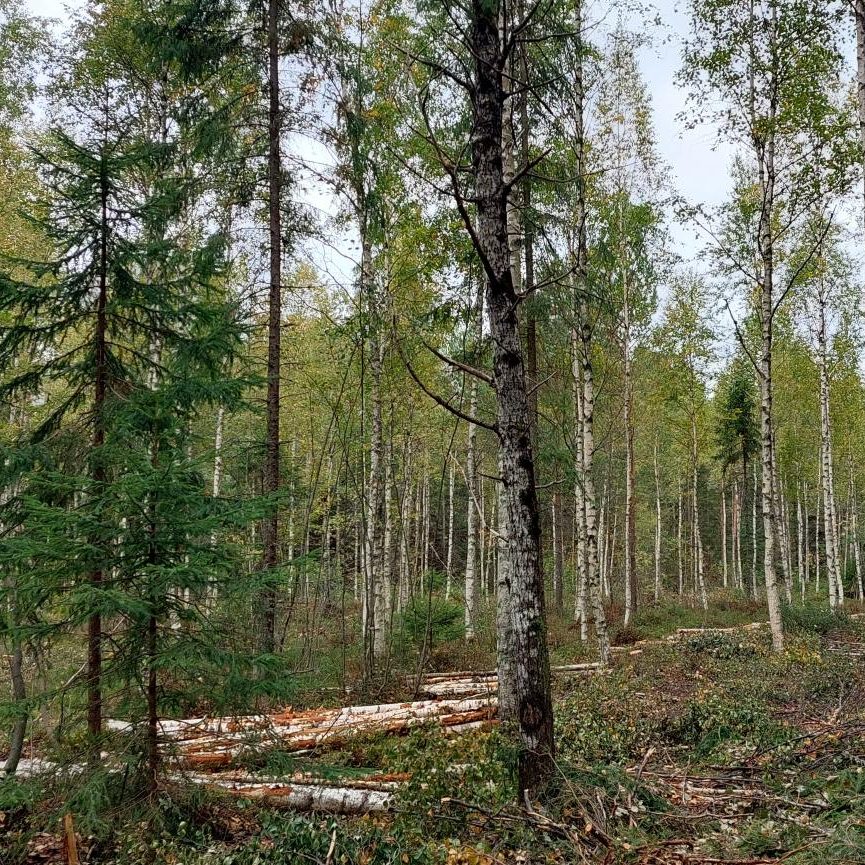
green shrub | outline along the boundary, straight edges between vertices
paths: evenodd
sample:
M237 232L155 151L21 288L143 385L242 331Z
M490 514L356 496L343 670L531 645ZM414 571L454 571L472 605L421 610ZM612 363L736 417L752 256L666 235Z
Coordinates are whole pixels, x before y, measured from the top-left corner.
M706 654L718 659L725 660L736 658L749 658L754 657L758 654L756 648L751 644L739 641L726 634L710 631L705 633L693 635L684 641L683 648L693 654Z
M666 737L671 743L688 745L699 755L705 756L726 743L746 743L764 744L782 741L784 736L784 728L770 717L765 707L740 695L735 700L721 693L710 692L700 695L689 703L684 713L667 725Z
M407 605L395 625L395 647L398 654L405 654L410 651L419 652L425 645L428 651L442 643L460 639L464 636L464 613L461 604L433 595L413 598Z
M849 623L849 616L843 611L832 610L826 606L814 603L809 603L802 606L786 605L782 606L782 619L784 627L788 632L824 635L846 627Z

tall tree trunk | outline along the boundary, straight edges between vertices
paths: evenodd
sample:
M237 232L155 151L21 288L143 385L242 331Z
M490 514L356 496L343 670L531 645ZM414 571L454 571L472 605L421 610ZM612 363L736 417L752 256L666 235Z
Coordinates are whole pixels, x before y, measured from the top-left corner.
M721 496L721 538L722 560L722 584L725 589L728 588L728 566L727 543L727 522L726 493L724 478L723 476L720 490Z
M279 56L279 0L268 0L267 11L268 101L268 165L269 269L267 375L266 417L267 421L263 483L265 495L275 497L280 488L280 400L282 291L281 280L282 252L282 222L281 199L282 184L281 141L282 118L280 100ZM278 543L279 515L276 501L270 501L268 514L262 522L263 570L273 570L278 562ZM268 586L261 594L261 611L260 647L263 652L273 652L275 648L276 620L276 589Z
M503 496L502 505L509 557L510 591L504 596L512 626L509 644L498 662L512 667L512 680L500 683L500 701L503 687L515 690L500 706L504 723L515 725L519 733L518 777L520 790L534 790L552 772L554 747L552 706L544 604L544 587L540 564L541 533L530 431L531 419L518 316L519 298L515 292L508 239L507 199L502 160L502 118L505 95L503 84L507 59L503 54L499 25L499 3L473 0L470 35L474 67L473 129L471 147L476 209L475 236L487 278L486 296L493 350L493 380L497 406L495 427L499 438ZM515 714L504 714L506 705L516 709Z
M827 581L829 589L829 602L832 609L843 603L843 585L839 564L836 509L835 502L829 397L828 358L828 338L826 316L826 297L822 287L818 298L819 308L819 338L818 355L821 426L821 491L824 508L823 509Z
M853 0L853 9L856 37L857 79L857 99L860 145L865 155L865 0ZM863 171L863 204L865 204L865 171Z
M758 490L758 474L757 463L754 461L753 476L752 505L751 511L752 523L752 547L751 551L752 555L751 566L751 585L752 597L756 600L758 596L757 565L758 554L757 545L757 512Z
M653 455L654 457L655 499L656 508L655 521L655 539L654 560L655 568L654 591L654 600L659 602L661 591L661 531L662 527L661 514L660 476L658 458L658 444L656 439Z
M467 527L467 547L464 588L465 606L465 634L467 641L474 638L479 594L478 551L480 536L479 500L478 495L476 445L477 432L475 423L469 423L466 464L466 478L468 494ZM473 342L475 351L479 351L482 337L483 295L482 285L479 281L472 317ZM473 377L470 384L469 412L472 417L476 416L478 409L478 382Z
M708 600L705 581L703 547L700 528L698 494L698 454L696 420L692 416L691 423L692 467L692 497L695 561L696 588L701 605L704 610L708 610Z
M738 477L734 473L733 480L732 505L733 509L733 525L732 529L733 541L733 559L734 585L740 591L744 589L744 581L742 565L741 542L743 507L743 496L744 486L740 484Z
M799 483L797 479L796 502L797 526L797 577L801 593L804 598L804 549L803 538L804 528L802 504Z
M677 515L677 550L678 572L678 595L681 603L684 592L684 572L683 539L683 512L684 508L683 501L683 491L681 477L679 477L677 481L678 502Z
M367 611L365 626L365 675L372 676L376 669L376 662L384 656L386 641L384 633L385 623L383 619L385 602L384 567L385 468L382 383L383 373L383 344L379 330L379 307L372 275L372 247L367 224L362 219L362 253L361 268L362 294L367 306L369 338L370 396L371 415L369 475L367 485L367 510L365 532L366 565L365 573L366 581L365 592Z
M9 657L9 666L11 693L13 704L13 717L7 757L3 769L5 774L14 775L23 752L25 742L28 719L26 682L24 676L24 645L20 631L19 610L19 600L16 589L15 577L10 568L4 581L7 595L7 632L10 638L12 651ZM7 496L2 495L3 505Z
M100 175L100 222L99 281L96 305L95 356L96 360L94 390L92 447L90 461L93 486L92 495L98 498L107 479L103 449L105 444L105 418L108 382L107 317L108 289L108 201L109 189L106 156L102 155ZM98 599L102 589L104 573L101 563L90 572L89 581L97 606L88 619L87 668L87 712L88 732L91 738L91 758L98 761L99 751L98 739L102 729L102 620L98 605Z
M576 524L576 556L575 569L577 577L577 586L575 602L575 615L580 624L580 635L583 642L588 641L588 578L589 564L587 537L587 498L584 480L585 464L584 454L585 420L582 403L583 389L580 336L576 325L570 334L573 400L575 423L575 453L576 469L575 498Z
M810 581L810 563L811 559L810 546L810 517L808 503L808 489L807 482L803 480L803 510L804 530L803 545L804 563L803 600L804 602L805 592L804 587L808 585Z
M789 541L789 534L786 516L783 490L778 465L775 441L775 432L773 428L772 435L772 496L776 533L776 546L781 565L786 603L791 603L792 594L791 559Z
M447 551L446 564L446 586L445 595L446 599L450 599L452 584L453 558L454 530L454 502L455 468L452 461L449 468L448 501Z
M508 536L507 509L503 484L499 481L496 485L497 515L496 545L498 549L496 576L496 624L497 668L499 687L499 709L502 718L514 719L519 716L518 685L516 678L514 620L512 604L512 577L511 560L508 550ZM501 459L499 459L499 476L503 474Z
M562 612L564 604L563 586L564 582L564 572L562 528L563 524L562 520L561 497L557 491L553 496L551 508L552 539L554 567L553 574L553 591L555 607L558 612Z
M760 302L759 313L761 336L759 367L762 482L761 498L764 545L764 576L773 649L777 652L783 651L784 639L780 600L775 565L775 539L777 534L773 490L773 456L774 452L772 374L774 314L774 241L772 223L775 199L774 133L770 130L763 148L758 147L758 157L760 168L761 211L758 244L761 257Z
M624 379L624 418L626 453L626 479L624 550L624 583L625 599L624 622L626 626L630 623L636 610L638 601L637 593L638 589L636 566L636 501L633 403L632 360L629 286L628 282L627 263L623 270L624 291L624 302L623 306L624 322L623 349Z

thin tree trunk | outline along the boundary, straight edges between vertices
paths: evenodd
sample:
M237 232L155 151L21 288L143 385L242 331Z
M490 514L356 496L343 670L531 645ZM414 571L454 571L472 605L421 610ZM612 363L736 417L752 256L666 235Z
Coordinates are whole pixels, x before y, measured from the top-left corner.
M705 582L703 550L700 528L698 496L698 457L696 420L692 416L691 423L692 449L692 492L693 526L695 545L695 561L696 587L703 610L708 610L708 600Z
M467 526L467 549L464 587L465 609L465 636L468 641L474 638L477 612L479 583L478 564L479 528L478 509L476 447L476 424L469 422L468 427L468 435L466 465L466 476L468 495ZM472 318L473 342L475 350L478 351L482 337L482 288L479 282ZM478 408L478 382L473 377L470 386L469 415L475 418Z
M805 602L805 588L811 580L811 550L810 531L808 507L808 483L802 480L802 503L804 534L802 541L802 549L804 557L804 567L803 574L804 580L802 584L802 601Z
M678 504L677 513L677 550L678 572L678 595L681 602L684 592L684 572L683 549L683 493L681 477L677 479Z
M721 537L722 559L722 584L725 589L728 588L728 567L727 544L727 523L726 492L725 485L722 478L721 490Z
M624 623L626 627L630 623L638 605L638 587L636 567L636 500L633 404L632 361L629 286L627 276L627 264L623 271L624 293L623 313L624 317L623 360L624 372L624 416L626 455L625 523L624 540L624 592L625 596Z
M826 296L822 285L818 297L819 309L819 342L818 355L821 426L821 483L827 579L829 590L829 603L832 608L843 604L843 584L839 566L837 523L834 488L830 406L829 401L828 354L828 338L826 316Z
M822 508L822 482L818 480L818 485L817 506L815 514L815 590L818 595L820 591L821 575L820 549L819 542L819 537L821 517L823 513ZM822 459L821 462L821 468L820 472L822 472Z
M773 649L777 652L783 651L784 639L780 600L775 567L775 541L776 533L773 488L773 408L772 379L774 299L774 241L771 221L774 210L775 196L774 133L770 130L763 149L758 147L757 155L760 166L760 187L762 203L759 231L759 245L762 261L759 314L761 331L761 342L759 367L762 480L762 506L764 549L764 576Z
M865 0L853 0L853 9L856 38L857 80L857 99L860 145L865 156ZM865 203L865 171L863 171L863 203Z
M563 586L564 580L563 541L562 537L561 502L560 494L556 492L553 496L551 508L553 555L554 559L553 582L553 591L555 607L560 614L563 610L564 602Z
M280 435L279 422L280 402L282 291L281 278L282 256L282 215L281 206L282 174L280 141L282 124L279 69L280 40L279 31L279 0L268 0L267 11L268 99L268 161L269 271L266 424L265 462L263 476L264 495L275 497L280 488ZM270 501L268 514L262 522L262 537L263 549L262 568L267 571L275 568L278 562L278 534L279 524L277 501ZM260 648L265 654L275 650L276 619L276 589L268 586L262 593L260 600L261 607Z
M804 546L803 541L804 527L802 503L798 481L797 480L796 501L797 525L797 576L801 593L804 598Z
M451 461L449 474L448 495L448 517L447 540L446 577L446 586L445 595L446 599L450 599L452 582L453 562L454 526L454 502L455 468Z
M656 440L654 450L655 503L656 505L654 564L655 562L654 601L659 602L661 591L661 504L660 479L658 457L658 445Z
M10 681L14 715L9 740L9 749L3 770L6 775L14 775L23 752L28 722L28 713L26 704L27 694L24 673L24 646L19 629L19 601L16 590L15 579L11 567L4 582L7 594L7 632L10 638L12 651L9 660ZM2 495L4 505L7 496Z
M96 360L93 407L93 428L91 458L91 477L93 484L92 496L98 497L107 479L103 449L105 444L105 415L108 383L107 318L108 286L108 200L109 190L106 164L103 156L100 180L100 220L99 284L96 305L95 353ZM87 710L88 732L91 738L91 759L98 760L99 754L98 740L102 729L102 623L97 600L101 594L104 573L99 564L89 575L89 583L97 605L97 611L91 613L88 620L87 677Z
M752 596L756 600L758 596L757 565L758 552L757 549L757 512L758 490L758 476L757 465L755 461L753 471L752 511L751 509L752 523L752 543L751 582Z

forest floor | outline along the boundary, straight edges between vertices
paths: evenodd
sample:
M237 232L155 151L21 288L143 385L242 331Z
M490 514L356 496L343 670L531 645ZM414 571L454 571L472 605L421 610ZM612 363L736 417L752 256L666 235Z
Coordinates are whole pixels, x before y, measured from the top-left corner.
M377 731L336 738L300 753L276 740L240 752L230 770L244 783L241 791L196 782L184 769L167 776L157 806L129 811L138 791L124 773L116 809L76 820L76 847L81 863L224 865L438 863L480 865L511 863L638 863L644 865L865 863L865 620L832 616L815 607L787 609L788 645L783 657L772 655L765 628L675 633L678 627L741 626L760 617L743 609L718 614L718 621L682 614L672 626L666 614L648 609L617 641L625 644L609 673L555 677L557 776L529 809L511 805L513 759L505 736L488 723L454 736L439 724L420 725L398 736ZM73 804L67 797L69 778L34 779L0 787L0 863L44 863L66 861L57 817L65 810L86 814L82 792ZM288 810L279 796L299 779L377 794L385 809L350 818ZM570 629L552 623L553 662L578 660ZM461 650L443 645L435 658L452 662ZM102 776L104 784L121 785L117 773ZM664 624L676 637L661 641Z

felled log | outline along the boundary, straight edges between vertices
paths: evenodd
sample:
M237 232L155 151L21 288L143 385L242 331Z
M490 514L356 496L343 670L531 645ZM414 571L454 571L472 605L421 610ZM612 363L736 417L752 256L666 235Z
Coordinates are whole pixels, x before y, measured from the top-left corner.
M497 715L497 700L493 695L482 698L455 700L433 700L328 709L316 709L297 712L290 708L268 715L243 716L235 718L204 718L160 722L160 738L163 751L183 766L201 769L216 769L231 765L240 753L258 747L275 747L294 752L341 744L359 734L377 732L401 734L422 723L435 723L447 730L459 732L490 724ZM124 722L108 721L109 729L128 733L132 727Z
M307 812L312 811L354 816L389 810L394 795L392 790L329 786L314 784L254 783L243 783L221 779L217 776L194 776L191 780L213 789L218 789L241 798L262 800L271 805Z
M685 636L707 634L734 634L743 631L751 631L760 629L767 626L768 622L754 622L739 626L725 627L678 628L676 632L677 636Z
M498 693L498 678L495 670L475 672L465 671L423 674L418 687L418 693L430 697L464 697ZM601 669L601 662L587 662L551 667L552 675L561 677L594 673ZM417 683L416 679L407 679L407 684L414 687Z

